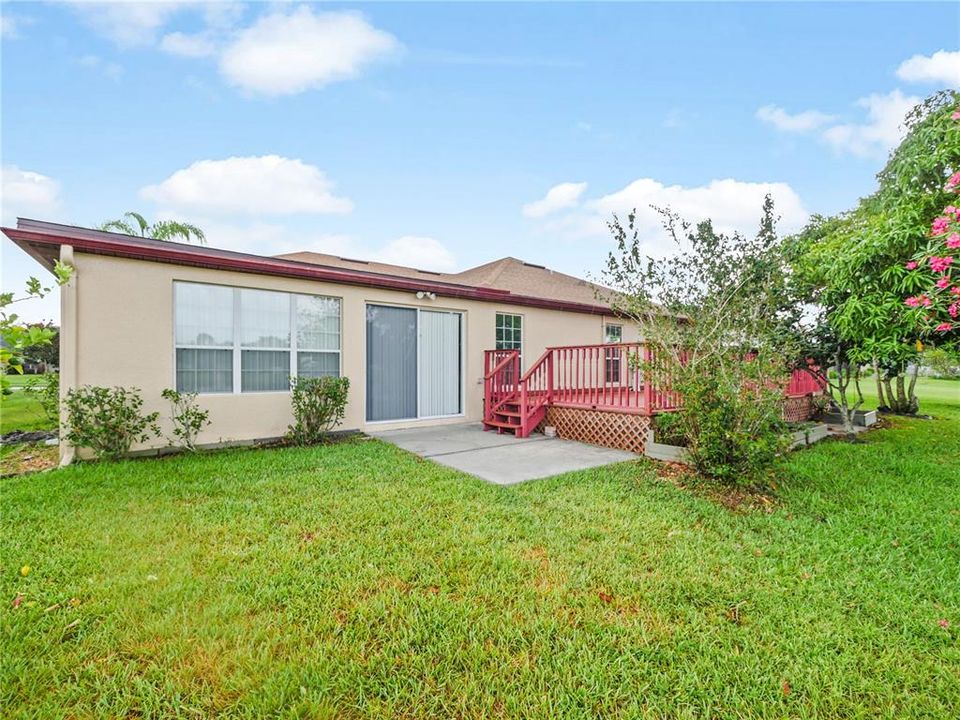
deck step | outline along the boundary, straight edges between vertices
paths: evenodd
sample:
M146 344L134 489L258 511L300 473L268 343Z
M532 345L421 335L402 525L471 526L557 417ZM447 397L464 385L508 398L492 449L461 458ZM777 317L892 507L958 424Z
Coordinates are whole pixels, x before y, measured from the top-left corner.
M488 420L483 421L485 425L504 429L508 429L515 430L520 428L520 424L516 423L494 420Z

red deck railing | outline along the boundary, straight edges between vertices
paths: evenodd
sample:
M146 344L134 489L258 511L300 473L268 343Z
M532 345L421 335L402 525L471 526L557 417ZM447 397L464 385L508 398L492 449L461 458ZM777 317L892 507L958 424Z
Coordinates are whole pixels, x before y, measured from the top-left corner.
M515 350L487 350L484 359L484 420L490 427L514 427L519 436L526 437L543 418L547 405L650 415L679 408L681 401L679 394L671 389L671 381L653 347L637 342L549 347L522 375L520 353ZM795 370L785 390L785 395L795 397L821 391L822 387L816 378L804 370ZM652 374L658 378L656 384L650 380ZM653 374L645 368L655 368Z

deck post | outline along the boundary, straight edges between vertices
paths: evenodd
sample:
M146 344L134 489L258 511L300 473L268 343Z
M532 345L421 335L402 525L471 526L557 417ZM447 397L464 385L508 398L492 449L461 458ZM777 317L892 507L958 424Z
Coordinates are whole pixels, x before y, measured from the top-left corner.
M650 346L646 343L643 344L643 357L644 367L643 371L644 383L644 396L645 414L649 415L653 415L653 398L652 375L650 368L652 361L652 352Z
M554 374L554 355L553 351L549 351L547 358L547 368L546 399L548 403L552 402L553 398Z

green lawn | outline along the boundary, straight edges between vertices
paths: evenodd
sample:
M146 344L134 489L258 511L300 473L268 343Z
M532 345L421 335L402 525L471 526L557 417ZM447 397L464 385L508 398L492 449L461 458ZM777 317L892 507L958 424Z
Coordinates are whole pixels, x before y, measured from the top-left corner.
M34 379L43 376L31 375L25 375L17 373L9 373L7 377L10 387L24 387Z
M892 428L870 433L863 445L829 442L791 455L781 468L780 505L771 512L736 512L658 479L655 464L641 461L501 489L374 441L358 440L324 448L228 451L207 455L84 466L2 481L2 647L0 704L4 717L444 717L475 718L638 717L957 718L960 705L960 407L930 404L935 420L894 420Z
M54 424L47 419L36 396L23 390L17 390L6 396L0 395L0 434L4 434L14 430L40 430L53 428Z
M920 403L920 414L928 414L934 412L937 405L942 404L951 404L960 406L960 380L952 380L921 377L917 380L915 391ZM861 384L867 408L875 408L877 403L876 382L873 377L863 379ZM934 406L932 410L929 406Z

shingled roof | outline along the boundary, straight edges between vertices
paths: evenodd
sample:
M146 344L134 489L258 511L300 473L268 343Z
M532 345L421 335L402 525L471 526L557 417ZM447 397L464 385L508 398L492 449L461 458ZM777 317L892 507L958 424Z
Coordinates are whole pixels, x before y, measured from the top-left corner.
M513 293L567 302L607 305L607 299L613 294L612 290L585 280L511 257L507 257L456 273L443 273L396 265L346 258L328 254L311 252L296 252L275 256L283 259L311 263L324 266L371 272L400 277L428 280L438 280L472 286L503 290Z

